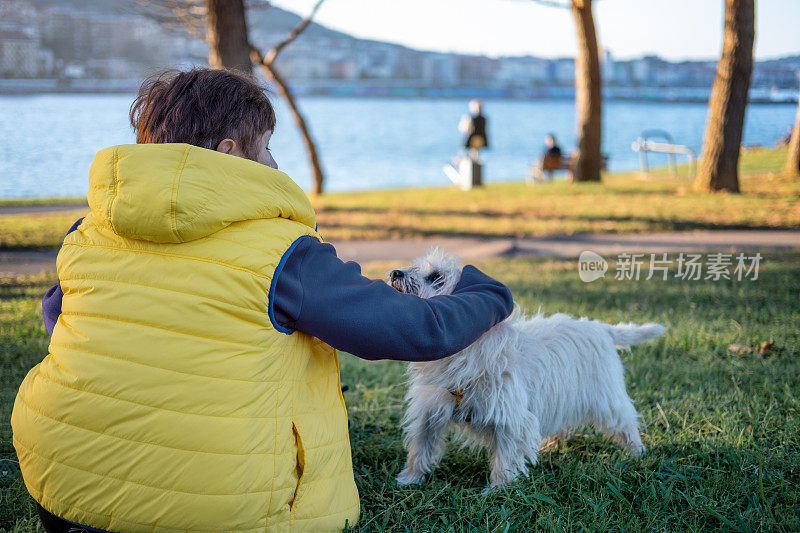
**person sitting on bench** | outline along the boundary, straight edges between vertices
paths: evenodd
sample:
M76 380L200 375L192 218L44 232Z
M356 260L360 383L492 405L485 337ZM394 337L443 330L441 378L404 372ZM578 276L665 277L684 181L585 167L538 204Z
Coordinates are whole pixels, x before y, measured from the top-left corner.
M541 165L541 169L546 176L548 180L552 180L552 175L553 171L560 169L562 165L562 150L558 145L556 140L554 134L550 133L545 138L545 148L542 155Z

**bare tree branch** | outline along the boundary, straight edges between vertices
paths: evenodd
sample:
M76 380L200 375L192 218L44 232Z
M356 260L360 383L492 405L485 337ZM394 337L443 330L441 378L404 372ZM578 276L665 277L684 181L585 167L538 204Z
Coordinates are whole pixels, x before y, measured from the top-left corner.
M207 9L204 0L137 0L138 8L128 9L129 12L146 17L166 27L176 29L184 29L193 37L207 41L206 24ZM247 10L263 9L270 7L271 3L267 0L250 0L244 4Z
M303 20L298 25L284 40L267 53L266 57L260 62L266 65L271 65L274 61L279 53L288 45L296 39L308 26L312 21L317 12L325 0L317 0L309 15Z
M182 21L188 32L192 35L202 40L206 40L207 36L205 24L205 18L207 14L207 10L204 4L194 4L190 1L166 0L168 6L173 12L178 19Z
M251 59L254 64L260 64L266 75L274 81L280 92L284 97L299 128L308 154L314 181L312 193L316 195L322 194L324 182L324 174L314 140L309 127L303 115L297 105L294 97L288 85L276 70L273 64L265 59L261 53L255 46L251 45Z
M256 47L251 44L251 59L253 63L261 65L264 71L275 83L286 100L302 135L312 169L314 183L312 191L315 195L323 193L324 174L310 129L295 100L290 88L274 67L274 62L278 54L293 41L308 27L324 0L318 0L309 14L284 40L269 51L266 57Z
M185 30L192 36L202 40L206 40L205 25L206 10L202 0L136 0L139 8L134 10L136 14L144 16L166 27Z

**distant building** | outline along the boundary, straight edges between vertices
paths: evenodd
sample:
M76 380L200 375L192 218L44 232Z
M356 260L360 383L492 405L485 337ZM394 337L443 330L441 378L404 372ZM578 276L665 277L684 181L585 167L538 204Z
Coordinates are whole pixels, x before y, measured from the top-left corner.
M394 78L419 80L423 77L422 68L423 53L413 50L405 48L400 48L396 51L395 58L395 65L392 75Z
M641 85L647 85L651 83L652 79L652 56L647 56L633 61L631 62L631 76L634 83Z
M39 66L39 75L47 77L52 75L56 72L57 64L53 51L49 49L40 47L37 54Z
M314 44L307 41L303 42L298 41L291 46L286 48L278 57L275 62L276 69L284 76L290 79L320 79L330 77L330 71L331 59L315 47Z
M757 64L754 66L753 79L753 86L790 88L794 85L796 88L798 81L798 77L800 74L800 67L796 70L771 62L761 65Z
M43 42L59 57L67 60L91 57L91 43L88 38L88 28L87 19L68 7L52 7L44 10L41 16L41 29Z
M343 58L329 62L329 77L335 79L344 79L351 80L359 78L359 69L356 60Z
M377 45L368 48L366 47L354 51L358 61L362 78L383 78L387 79L393 77L397 56L397 48L389 45Z
M653 70L651 75L652 83L658 86L673 86L678 85L685 80L686 76L684 72L669 63L657 65Z
M562 59L557 59L552 61L550 66L551 70L551 80L557 85L567 86L568 85L574 85L575 81L575 60L571 58L564 58Z
M122 3L118 0L108 1L0 0L0 77L137 78L163 67L184 67L205 63L208 53L207 44L184 28L161 25L153 19L130 12L118 12ZM487 94L526 94L527 89L538 88L532 93L567 98L574 94L575 62L573 58L544 59L530 56L494 58L414 50L397 44L361 39L313 23L277 58L276 67L289 81L320 80L306 85L352 92L360 84L379 94L392 94L391 88L402 88L396 94L425 94L424 88L450 89L459 87L488 90ZM671 62L652 56L622 61L614 58L609 50L601 50L600 65L604 85L615 88L608 94L691 95L695 99L706 98L715 77L717 60ZM756 98L770 98L789 91L793 99L797 92L800 60L798 56L755 62L752 84ZM267 14L257 9L248 15L251 39L263 50L268 50L286 36L302 20L297 15L273 6ZM459 91L445 90L429 94L455 94Z
M548 81L548 65L547 61L539 58L531 57L508 57L504 58L500 58L498 67L495 78L503 87L524 88L541 85Z
M87 76L94 79L116 79L134 77L142 77L146 74L146 70L139 64L133 63L127 58L114 58L92 59L85 62L85 71L82 77Z
M631 66L629 62L614 62L613 74L611 78L611 85L622 86L627 86L631 84L632 77L631 72Z
M143 16L122 14L113 14L76 10L69 6L48 7L40 13L40 24L43 43L54 51L57 57L67 60L126 58L147 63L168 53L162 40L165 34L164 29L156 22Z
M0 77L36 77L39 73L39 42L38 37L32 36L17 30L0 30Z
M459 76L462 83L485 83L494 79L499 64L498 60L482 56L459 56Z
M165 34L158 38L162 49L166 52L165 58L174 63L179 63L188 61L194 63L207 60L208 54L208 44L204 41L183 31L178 31Z
M610 85L616 85L617 81L617 75L616 64L609 50L604 50L601 60L601 75L603 83Z
M38 75L40 70L40 62L38 56L40 41L38 29L38 15L33 5L26 1L16 1L0 0L0 77L34 77Z
M0 30L19 30L25 33L38 32L38 14L33 4L27 1L18 1L0 0Z
M434 86L456 86L459 82L459 64L457 58L454 54L427 53L421 57L421 80L427 84Z

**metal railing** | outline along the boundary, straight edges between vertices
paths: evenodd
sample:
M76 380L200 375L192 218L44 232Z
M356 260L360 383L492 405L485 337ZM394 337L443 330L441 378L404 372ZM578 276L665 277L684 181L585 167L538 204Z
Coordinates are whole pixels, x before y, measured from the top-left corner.
M696 154L692 149L686 146L675 144L673 139L669 133L663 130L654 129L642 132L640 136L632 145L633 151L638 152L640 156L640 170L643 176L647 176L649 172L647 153L652 152L666 153L668 156L668 165L672 178L677 177L677 172L676 155L684 155L688 157L689 161L689 178L693 180L696 170ZM654 138L661 138L664 142L658 142L651 139Z

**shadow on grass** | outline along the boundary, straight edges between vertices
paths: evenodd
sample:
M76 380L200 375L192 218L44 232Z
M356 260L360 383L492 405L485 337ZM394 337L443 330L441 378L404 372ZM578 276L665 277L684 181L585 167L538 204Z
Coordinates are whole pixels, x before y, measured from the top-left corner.
M671 220L653 217L607 215L580 215L561 217L561 219L566 221L571 220L578 221L603 222L611 221L616 222L629 222L642 223L655 227L664 228L657 231L666 231L673 230L677 231L698 230L764 230L795 229L800 228L800 224L796 225L777 226L764 224L718 223L701 221Z
M393 215L434 216L443 214L456 216L471 217L475 223L485 219L487 229L496 225L498 218L506 219L510 222L514 219L547 222L555 226L570 227L571 223L611 223L626 224L639 228L633 233L648 232L713 230L785 230L800 229L800 224L779 226L766 224L723 223L683 220L671 220L655 217L607 215L537 215L530 213L494 213L486 211L453 211L449 212L422 210L405 210L396 212L376 210L378 214ZM450 225L440 228L395 223L385 219L383 225L372 220L359 223L340 221L327 221L321 216L320 231L324 236L326 231L337 230L358 234L375 234L385 237L387 234L395 238L430 238L441 237L485 239L539 237L539 232L527 230L523 228L515 232L505 232L498 230L487 230L463 229ZM555 239L576 234L572 233L554 234L549 230L543 237ZM628 232L625 228L610 229L605 228L602 233ZM578 233L587 234L583 231Z

